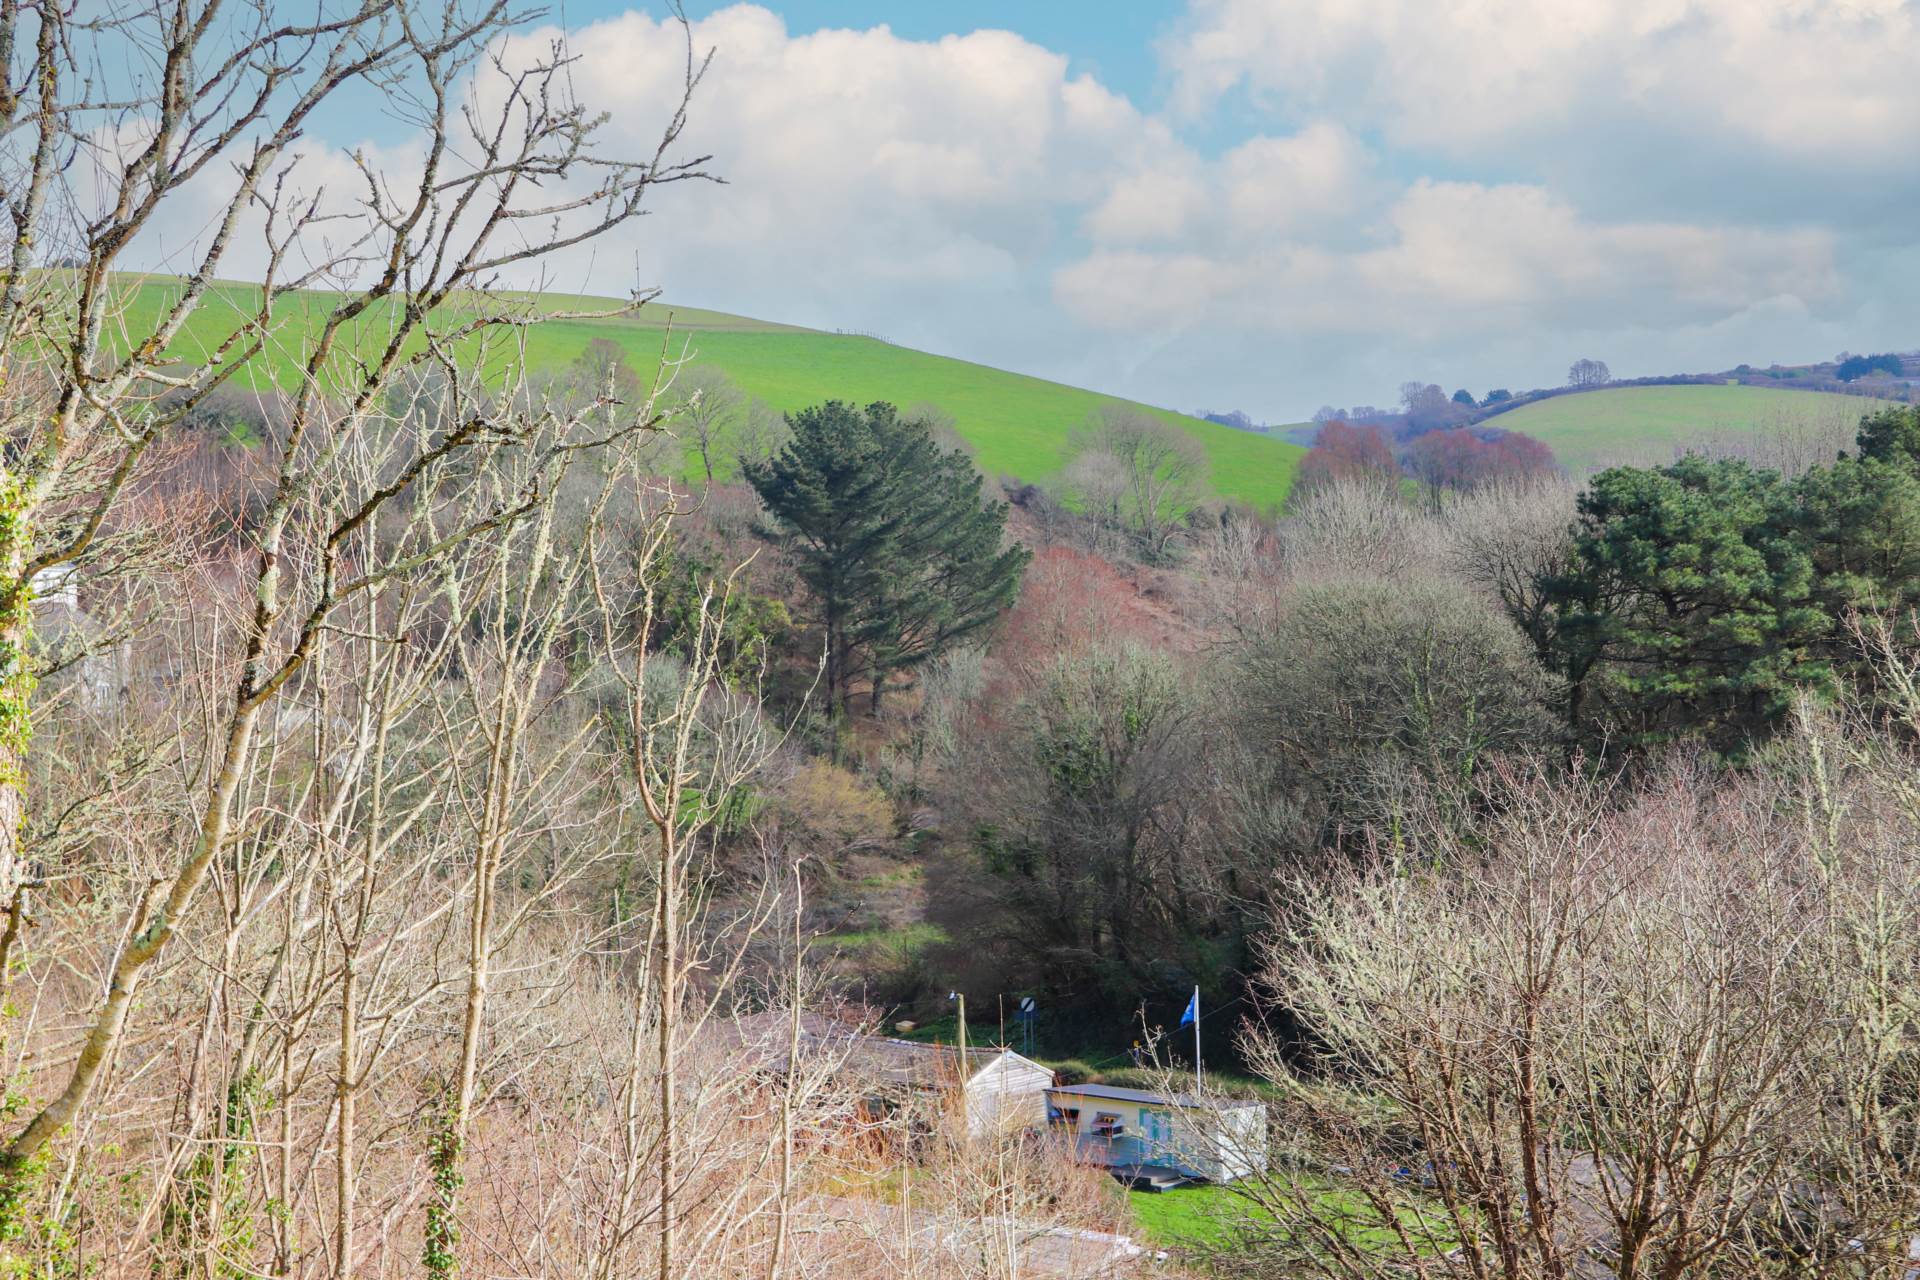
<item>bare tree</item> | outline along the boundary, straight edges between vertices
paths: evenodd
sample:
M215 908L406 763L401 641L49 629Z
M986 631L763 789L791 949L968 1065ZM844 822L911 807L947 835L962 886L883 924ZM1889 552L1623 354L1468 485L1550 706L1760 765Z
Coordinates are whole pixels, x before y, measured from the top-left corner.
M715 482L717 462L724 479L739 462L734 454L736 430L749 411L749 400L736 384L718 368L692 364L676 378L676 397L681 399L680 411L675 415L689 463L697 463L709 488Z
M1365 470L1333 476L1294 496L1277 533L1281 560L1296 577L1362 574L1385 578L1398 578L1428 564L1434 548L1426 537L1421 512L1401 497L1397 477L1376 471Z
M1612 380L1610 371L1605 362L1583 358L1571 364L1568 375L1568 385L1575 388L1588 389L1605 385Z
M1403 411L1410 416L1445 412L1448 401L1446 394L1440 385L1413 380L1401 383L1399 394Z
M1521 638L1489 603L1437 577L1408 577L1393 581L1357 576L1295 585L1278 596L1270 612L1240 636L1233 649L1234 714L1280 795L1315 828L1321 843L1346 843L1370 827L1391 831L1427 816L1465 825L1475 808L1479 776L1500 755L1530 749L1551 733L1550 701L1557 691Z
M636 1036L647 1026L654 1038L655 1195L652 1228L656 1242L655 1274L662 1280L683 1274L689 1262L678 1232L693 1174L682 1162L689 1149L682 1113L680 1060L685 1040L700 1033L714 1006L689 1001L689 974L710 962L694 922L706 875L697 861L702 833L726 819L729 802L742 782L762 765L779 742L759 724L757 703L720 689L718 673L734 579L708 581L698 602L684 670L665 673L652 645L657 593L656 568L676 511L670 497L663 497L634 540L624 538L600 548L591 563L595 596L601 603L602 643L609 667L624 691L622 731L627 743L626 778L652 832L654 899L647 944L649 1005L635 1015ZM614 607L611 583L621 561L631 555L639 595L637 612L625 617Z
M716 679L730 581L707 584L673 658L657 644L664 547L681 512L657 472L669 428L686 436L682 360L664 341L657 370L600 348L567 380L528 369L529 329L556 313L502 282L630 220L654 186L704 176L698 160L677 159L684 97L638 156L571 95L566 48L515 41L508 9L445 10L386 0L312 18L212 1L96 14L1 5L0 186L16 234L0 307L0 506L0 791L0 1072L7 1076L0 1268L45 1275L238 1276L840 1276L858 1244L808 1202L873 1136L839 1046L802 1035L820 995L798 871L739 784L780 740L736 671ZM419 171L383 173L363 158L351 192L305 183L323 110L385 100L423 130ZM157 281L130 276L160 238L213 210ZM1016 1185L1054 1222L1077 1214L1045 1204L1066 1172L1027 1162ZM753 405L724 446L750 453L780 425ZM1005 1238L999 1216L969 1238ZM689 47L684 95L703 70ZM260 287L213 283L255 271Z
M57 6L0 11L8 90L0 101L0 172L14 245L0 304L0 364L8 372L5 520L0 522L0 721L0 898L18 905L33 857L23 845L33 669L28 659L33 587L56 568L96 571L132 493L171 426L239 370L266 361L285 380L288 421L245 527L247 614L224 640L234 653L204 774L190 785L195 820L122 926L109 977L63 1082L31 1108L0 1154L12 1205L21 1174L61 1130L77 1123L120 1044L136 994L235 837L235 806L262 744L262 718L304 675L349 607L432 569L465 543L505 531L541 508L569 459L652 426L636 411L591 431L585 414L554 416L459 400L441 428L418 432L391 412L386 395L408 371L511 361L524 328L545 318L537 306L488 288L499 276L627 223L654 186L704 176L699 160L670 159L703 67L689 49L683 96L650 155L611 150L602 119L571 98L565 49L510 64L496 41L513 20L503 4L442 11L382 0L344 17L288 22L264 6L227 14L211 1L168 9L134 9L83 22ZM302 190L295 146L323 108L349 92L386 95L423 129L425 164L401 182L360 162L365 188L350 208ZM216 209L153 316L131 308L124 265L164 216L211 190ZM243 238L255 246L263 284L240 293L241 311L209 307L215 282ZM523 482L516 490L462 489L457 480L492 459L512 457ZM317 283L341 284L316 316L281 314L291 291ZM190 364L169 354L191 325L210 355ZM399 540L380 537L408 506L433 512ZM98 185L95 196L67 184L81 155ZM90 69L108 62L125 70L106 95ZM78 264L43 270L35 255Z
M1406 856L1366 870L1298 880L1266 958L1270 990L1316 1031L1306 1050L1255 1031L1247 1044L1262 1073L1288 1090L1281 1128L1294 1143L1292 1168L1241 1188L1261 1208L1247 1230L1247 1264L1349 1278L1422 1274L1503 1277L1854 1274L1901 1268L1919 1192L1910 1178L1917 1072L1906 991L1920 970L1910 919L1917 873L1906 749L1805 720L1796 758L1753 778L1716 777L1683 760L1645 787L1505 777L1498 818L1468 846L1416 835Z
M1095 519L1108 522L1132 535L1149 558L1164 559L1174 536L1198 504L1206 479L1207 461L1199 442L1187 433L1142 410L1121 407L1103 409L1072 439L1068 483Z
M1572 568L1572 528L1575 491L1572 484L1556 477L1531 480L1508 480L1467 493L1449 495L1439 515L1445 565L1455 575L1497 600L1509 619L1529 638L1538 653L1546 655L1552 642L1554 618L1547 591L1549 581Z
M1063 484L1069 498L1078 508L1082 519L1077 528L1087 545L1086 549L1097 554L1118 555L1127 551L1130 540L1124 517L1129 481L1123 463L1105 451L1088 449L1080 452L1070 459L1063 472Z

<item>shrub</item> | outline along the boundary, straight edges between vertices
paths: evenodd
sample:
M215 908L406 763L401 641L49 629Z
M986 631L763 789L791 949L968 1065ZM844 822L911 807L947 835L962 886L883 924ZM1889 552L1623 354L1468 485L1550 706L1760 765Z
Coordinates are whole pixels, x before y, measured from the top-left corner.
M843 768L820 758L805 762L780 789L775 807L786 835L816 855L830 857L855 849L882 844L891 838L895 830L893 809L882 791Z
M1094 1068L1081 1059L1068 1059L1053 1064L1056 1080L1063 1085L1083 1084L1091 1081L1096 1074Z
M1553 739L1555 730L1547 708L1556 691L1517 630L1481 598L1441 579L1351 578L1297 588L1283 599L1269 625L1242 645L1236 683L1249 740L1268 755L1281 793L1295 798L1333 834L1342 827L1401 820L1411 795L1430 790L1444 802L1471 789L1480 770L1499 754L1527 751Z

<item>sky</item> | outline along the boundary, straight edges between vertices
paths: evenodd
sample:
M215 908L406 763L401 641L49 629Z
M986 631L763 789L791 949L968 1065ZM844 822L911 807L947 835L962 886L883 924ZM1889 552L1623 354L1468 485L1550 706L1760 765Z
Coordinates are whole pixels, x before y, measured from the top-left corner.
M1473 390L1557 385L1578 357L1604 359L1622 377L1920 347L1920 74L1920 0L1250 0L715 3L689 0L695 44L713 57L680 144L727 181L659 191L650 217L554 264L553 285L603 294L656 283L672 301L812 326L873 331L905 344L1188 410L1241 408L1262 421L1300 421L1320 405L1390 404L1409 378ZM640 146L651 146L677 89L684 49L663 5L570 0L507 46L525 57L561 37L575 53L574 90ZM327 145L381 149L404 163L406 142L367 118L330 123Z

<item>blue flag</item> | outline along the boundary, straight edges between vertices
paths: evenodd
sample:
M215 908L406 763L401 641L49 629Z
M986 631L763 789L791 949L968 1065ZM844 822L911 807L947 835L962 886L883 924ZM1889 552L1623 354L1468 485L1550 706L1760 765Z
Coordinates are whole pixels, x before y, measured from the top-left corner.
M1199 992L1197 986L1183 1014L1179 1026L1184 1027L1196 1023L1199 1017Z

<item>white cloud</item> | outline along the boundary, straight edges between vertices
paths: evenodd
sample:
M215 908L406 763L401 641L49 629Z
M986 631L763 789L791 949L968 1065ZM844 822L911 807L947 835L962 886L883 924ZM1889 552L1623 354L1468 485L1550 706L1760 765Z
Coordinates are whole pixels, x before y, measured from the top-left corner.
M1101 249L1056 275L1055 297L1085 324L1129 328L1171 313L1183 323L1248 327L1271 333L1336 332L1424 337L1545 325L1588 327L1604 324L1694 324L1780 297L1820 306L1836 300L1841 290L1831 238L1818 230L1762 231L1660 222L1596 223L1538 186L1417 181L1386 210L1378 243L1348 251L1308 242L1231 241L1215 252Z
M1322 227L1370 201L1375 190L1374 159L1344 127L1322 119L1290 137L1256 137L1230 150L1222 160L1224 206L1235 231L1254 236L1296 232Z
M746 298L783 317L880 329L872 296L913 288L1017 288L1021 272L1056 247L1062 222L1105 193L1114 172L1148 151L1170 145L1168 131L1089 78L1070 75L1066 58L1007 32L984 31L927 42L902 39L885 27L793 34L765 8L739 4L694 24L694 43L717 54L695 102L681 150L714 155L711 168L730 184L724 189L676 188L658 195L654 215L630 241L639 274L683 298L743 305ZM581 100L612 112L616 127L642 140L663 123L680 83L684 50L677 27L642 13L627 13L572 33L573 80ZM509 58L545 49L553 31L519 38Z
M1292 136L1257 136L1234 147L1217 161L1207 162L1186 149L1168 144L1146 158L1149 164L1115 178L1104 198L1088 214L1082 227L1090 240L1104 246L1241 238L1263 239L1332 230L1359 205L1370 202L1379 189L1373 171L1374 160L1361 143L1337 123L1318 120Z
M260 196L244 204L218 262L206 261L241 180L234 164L209 164L161 201L133 241L125 261L149 271L187 275L209 270L216 277L259 281L269 267L267 202L276 203L271 237L280 250L276 280L310 279L319 286L366 274L386 244L367 216L367 172L406 176L420 173L426 150L417 137L386 145L363 142L351 150L314 137L299 137L277 157L256 189ZM152 118L133 116L91 132L67 174L65 221L56 225L49 257L83 252L85 225L108 217L117 199L124 167L151 143L154 125ZM297 217L308 220L300 233L290 230ZM367 169L355 163L356 149Z
M1142 171L1118 177L1104 199L1085 217L1084 230L1093 241L1108 244L1122 244L1175 241L1190 232L1194 223L1206 215L1210 193L1204 180L1187 165L1176 171Z
M1193 0L1185 24L1164 50L1182 107L1196 112L1240 84L1267 99L1312 112L1337 107L1398 143L1482 155L1522 138L1578 150L1591 132L1628 118L1670 135L1700 133L1825 161L1861 165L1920 121L1920 9L1902 0L1482 0L1453 4L1421 0Z
M902 341L1122 390L1177 404L1199 398L1187 370L1121 343L1176 334L1345 335L1413 350L1474 335L1708 324L1774 299L1829 312L1844 294L1833 237L1814 224L1743 225L1743 220L1631 208L1593 212L1552 181L1423 180L1419 160L1363 142L1368 130L1441 130L1463 115L1485 130L1575 110L1585 89L1563 77L1585 45L1694 29L1692 0L1643 1L1625 20L1601 4L1572 0L1558 28L1501 0L1454 7L1459 31L1400 1L1202 0L1178 62L1185 93L1211 73L1215 93L1237 78L1306 75L1315 113L1210 155L1051 51L1005 31L914 41L882 28L794 33L764 8L739 4L695 24L695 44L718 52L691 115L684 147L712 154L729 187L664 191L652 219L556 283L598 289L658 281L672 297L807 323L881 330ZM638 139L659 126L678 87L685 52L672 24L632 12L571 33L577 92ZM526 49L544 49L554 32L527 35ZM1274 376L1264 359L1245 382ZM1276 393L1319 399L1318 387ZM1396 67L1416 82L1396 89Z

